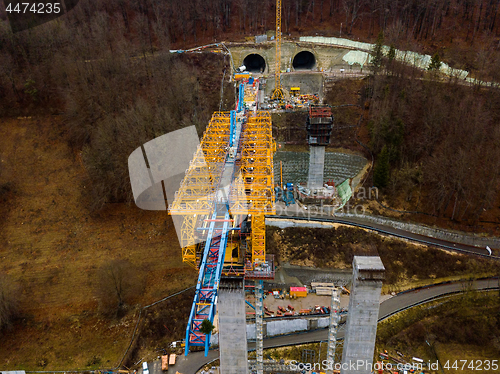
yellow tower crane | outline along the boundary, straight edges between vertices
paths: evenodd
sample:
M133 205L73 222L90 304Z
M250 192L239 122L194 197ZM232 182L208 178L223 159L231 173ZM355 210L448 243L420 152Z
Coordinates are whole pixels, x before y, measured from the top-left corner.
M276 34L275 38L276 42L275 70L275 88L272 94L271 99L276 100L283 101L285 97L284 91L281 84L281 43L282 39L281 20L281 8L282 0L276 0Z

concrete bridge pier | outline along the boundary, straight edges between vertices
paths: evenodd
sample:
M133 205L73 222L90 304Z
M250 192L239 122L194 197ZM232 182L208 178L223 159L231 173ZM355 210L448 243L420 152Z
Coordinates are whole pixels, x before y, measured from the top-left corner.
M349 312L346 327L346 332L343 349L341 374L371 374L373 366L373 359L379 311L382 282L385 277L385 269L379 256L354 256L353 265L353 283L350 295L349 306Z
M220 363L221 374L248 374L248 361L246 331L245 296L243 286L236 288L220 288L218 296L219 339Z

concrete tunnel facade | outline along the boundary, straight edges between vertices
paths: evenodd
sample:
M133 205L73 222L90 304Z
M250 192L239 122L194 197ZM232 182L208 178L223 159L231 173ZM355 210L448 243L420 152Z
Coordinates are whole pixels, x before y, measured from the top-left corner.
M283 74L281 78L282 85L287 89L291 87L300 87L302 93L320 93L324 84L322 71L341 73L339 69L346 69L350 65L342 58L352 50L346 47L327 45L322 45L306 42L287 41L282 43L281 72L289 71L295 74ZM275 41L269 41L263 43L227 44L232 56L232 62L235 68L245 65L253 73L261 73L268 78L264 94L269 97L274 89L275 57Z
M338 69L348 67L347 62L342 59L351 49L339 46L321 45L304 42L293 42L287 41L282 43L281 71L296 71L309 72L334 71ZM275 71L275 42L269 41L268 42L253 44L240 44L228 45L232 55L235 67L236 68L242 65L246 66L253 72L261 72L267 75L273 75ZM245 62L249 64L248 67Z

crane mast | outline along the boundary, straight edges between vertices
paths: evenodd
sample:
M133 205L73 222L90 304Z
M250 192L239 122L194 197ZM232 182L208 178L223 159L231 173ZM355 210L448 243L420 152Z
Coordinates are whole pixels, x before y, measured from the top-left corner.
M275 38L276 42L275 70L275 87L271 99L276 100L283 101L284 97L284 93L281 84L281 44L282 40L281 19L281 10L282 0L276 0L276 34Z

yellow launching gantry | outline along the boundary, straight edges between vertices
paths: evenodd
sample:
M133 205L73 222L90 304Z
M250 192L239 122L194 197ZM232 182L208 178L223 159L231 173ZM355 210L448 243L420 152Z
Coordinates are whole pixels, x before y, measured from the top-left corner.
M223 274L230 275L232 269L233 275L254 277L255 268L266 262L265 243L265 214L275 214L275 204L273 154L277 148L272 137L272 125L270 112L264 111L250 111L245 114L243 110L239 113L229 112L214 112L172 204L169 208L169 214L183 216L181 231L182 260L199 270L203 254L203 248L212 215L218 208L223 197L223 203L227 205L232 227L228 235ZM245 93L243 103L252 107L256 97L256 89L246 84L239 87ZM232 167L230 185L224 177ZM236 134L239 139L231 145L230 136L234 138ZM250 231L246 238L245 231Z
M237 110L229 112L215 112L212 117L169 209L169 214L182 216L181 239L183 261L199 270L195 295L186 330L186 356L191 346L204 346L206 356L210 345L210 334L203 333L201 327L204 320L214 321L219 287L222 281L231 283L231 287L243 287L245 279L256 280L256 298L262 299L262 279L274 279L274 262L272 256L265 254L265 214L275 214L273 155L276 149L272 134L271 114L266 111L246 111L245 106L255 108L259 84L258 80L250 87L240 83ZM256 323L262 331L262 303L256 303ZM258 340L256 351L258 364L262 363L263 352L262 339Z
M181 229L182 261L198 269L199 255L196 250L197 235L196 228L200 226L202 219L210 214L215 209L215 195L220 182L227 152L226 148L229 140L230 130L230 112L215 112L212 117L188 169L172 204L169 207L169 213L173 215L180 215L184 218Z
M273 154L277 148L272 137L272 124L269 112L258 111L250 114L241 137L240 147L241 157L238 163L240 174L235 180L231 187L229 199L230 203L230 211L236 214L248 214L251 218L251 262L253 266L265 262L265 214L275 214L274 174L273 163Z

